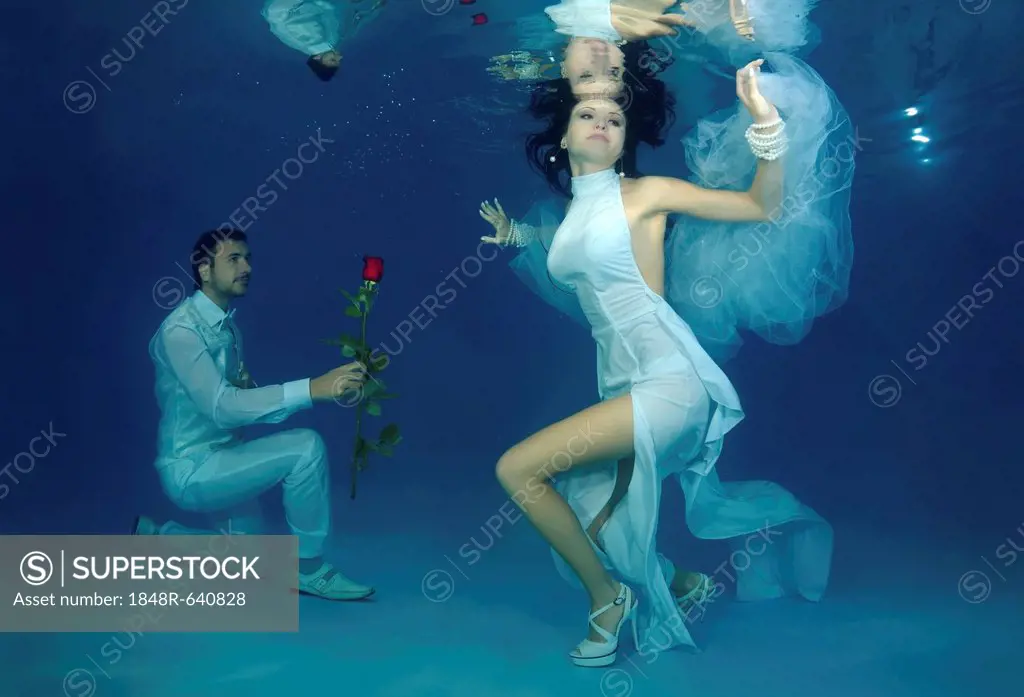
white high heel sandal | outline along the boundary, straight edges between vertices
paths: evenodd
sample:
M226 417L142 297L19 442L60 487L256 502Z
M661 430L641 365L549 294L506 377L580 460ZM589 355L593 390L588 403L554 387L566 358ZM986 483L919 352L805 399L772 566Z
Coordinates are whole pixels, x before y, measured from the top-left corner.
M686 619L690 622L689 612L693 607L697 607L700 613L698 619L703 622L706 606L711 598L711 594L714 588L711 578L704 574L700 574L700 582L684 596L677 598L676 603Z
M589 617L589 626L606 641L600 642L584 639L569 656L574 664L583 667L602 667L610 665L616 661L619 635L625 623L631 623L635 648L639 646L638 631L635 615L638 602L631 588L622 582L617 598L612 602L591 613ZM607 611L618 606L626 606L613 634L595 623L595 619Z

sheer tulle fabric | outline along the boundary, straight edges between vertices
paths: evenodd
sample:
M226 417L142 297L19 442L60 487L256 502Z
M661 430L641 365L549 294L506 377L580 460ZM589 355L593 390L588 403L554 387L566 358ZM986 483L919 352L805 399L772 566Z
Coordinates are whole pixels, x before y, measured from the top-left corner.
M510 263L510 267L524 285L557 310L588 329L590 325L581 308L573 289L558 283L549 273L547 267L548 252L555 233L563 217L564 207L560 210L557 201L547 200L533 206L521 220L535 229L536 237L530 245L521 249Z
M818 74L800 60L785 54L769 53L759 82L764 95L776 105L786 122L789 149L783 159L784 187L782 203L767 222L742 224L683 218L672 228L667 245L667 290L669 301L696 333L706 349L720 361L732 356L742 343L742 331L751 331L772 344L795 344L805 337L816 318L841 305L847 297L853 254L849 205L858 142L847 112ZM739 103L700 121L684 140L691 182L707 188L745 190L752 181L757 163L743 135L752 118Z

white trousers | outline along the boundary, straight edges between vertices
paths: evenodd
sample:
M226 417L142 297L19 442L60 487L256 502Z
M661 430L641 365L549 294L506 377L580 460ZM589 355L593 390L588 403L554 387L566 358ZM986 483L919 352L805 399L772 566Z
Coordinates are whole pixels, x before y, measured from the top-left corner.
M160 534L172 535L191 534L261 534L262 517L257 497L281 483L287 522L293 534L299 538L299 558L321 557L330 526L329 475L326 448L320 436L311 429L292 429L215 452L200 464L185 460L177 461L161 470L163 488L171 500L182 509L211 514L218 531L188 528L172 521L160 526Z

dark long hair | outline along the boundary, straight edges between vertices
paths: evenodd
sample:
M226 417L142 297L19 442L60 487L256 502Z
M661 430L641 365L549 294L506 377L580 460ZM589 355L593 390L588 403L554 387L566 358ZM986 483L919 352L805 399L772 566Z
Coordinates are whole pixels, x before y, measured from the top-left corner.
M627 123L622 158L622 171L629 177L641 176L637 166L637 148L642 143L655 147L664 144L664 134L675 121L675 97L656 76L671 63L671 57L661 57L645 42L631 42L622 47L625 71L622 94L616 100L625 112ZM544 123L544 129L528 135L525 145L526 155L531 168L545 178L552 190L567 197L571 197L571 177L567 155L561 150L560 143L568 129L573 108L579 102L566 78L542 82L532 91L529 111L532 117Z

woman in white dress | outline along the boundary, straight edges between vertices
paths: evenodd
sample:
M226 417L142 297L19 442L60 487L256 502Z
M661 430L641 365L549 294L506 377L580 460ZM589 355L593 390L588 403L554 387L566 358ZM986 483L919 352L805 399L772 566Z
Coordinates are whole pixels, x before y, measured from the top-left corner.
M819 601L828 583L833 542L831 526L782 487L767 481L720 482L715 465L726 433L744 417L737 394L708 353L725 360L739 348L741 332L752 332L773 343L797 343L817 318L841 304L847 293L852 255L849 208L856 137L845 110L821 77L791 54L811 43L806 13L817 0L780 0L767 6L760 0L730 0L727 10L690 18L713 50L733 61L745 52L763 50L773 74L759 74L760 60L735 75L742 107L724 109L701 120L684 139L690 183L662 178L621 179L615 172L634 174L637 145L659 145L673 101L647 73L636 76L646 87L630 95L598 83L592 91L619 97L620 106L601 98L575 104L575 95L586 95L571 72L536 89L530 111L549 125L528 142L529 161L556 191L572 198L567 215L535 206L532 226L508 218L497 202L482 205L481 214L497 231L485 241L521 248L511 266L522 281L551 306L589 327L598 346L600 404L538 433L508 451L498 464L498 478L550 543L557 567L568 581L584 585L591 599L590 634L570 655L578 665L599 666L615 661L619 630L631 619L641 654L694 644L686 625L725 589L719 571L741 601L796 595ZM718 567L714 576L680 571L655 548L662 479L675 475L686 497L686 525L697 538L726 540L733 549L728 570ZM600 0L565 0L549 14L563 34L604 37L609 30ZM666 215L683 212L666 241ZM777 106L787 123L773 125Z
M638 601L630 582L644 587L656 623L664 624L679 616L654 544L662 477L687 470L706 475L714 465L724 436L743 417L739 399L727 378L701 347L687 325L664 300L666 216L672 213L723 221L765 221L781 202L785 124L758 88L759 59L737 72L737 94L754 121L746 133L751 148L759 157L756 175L748 191L710 191L682 180L662 177L622 178L616 170L629 127L624 108L606 97L585 98L572 107L560 145L572 177L573 200L547 252L547 267L554 279L573 290L597 343L601 402L533 435L508 450L499 460L496 473L504 488L587 589L590 599L590 635L569 655L578 666L603 666L615 661L621 627L632 621L636 638ZM548 481L561 472L575 473L611 461L631 469L621 505L610 507L616 476L605 471L586 483L577 478L576 500L567 502ZM484 240L499 244L530 245L530 231L517 225L498 226L497 234ZM615 568L627 582L616 582L607 567ZM590 520L582 521L578 509L591 511ZM590 538L582 524L591 524Z

